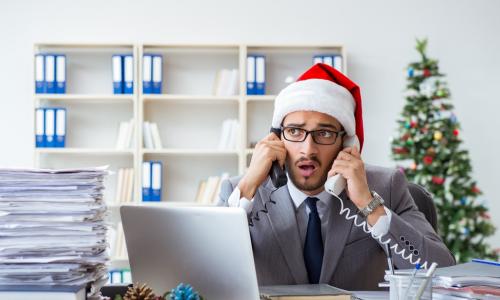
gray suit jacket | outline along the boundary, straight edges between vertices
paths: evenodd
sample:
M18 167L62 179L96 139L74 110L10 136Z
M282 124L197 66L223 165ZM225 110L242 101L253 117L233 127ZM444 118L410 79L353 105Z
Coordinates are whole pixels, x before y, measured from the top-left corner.
M286 185L276 190L268 178L258 189L254 197L253 214L263 210L266 202L268 213L259 212L259 220L253 220L254 226L249 227L252 242L254 258L259 285L279 285L308 284L308 278L303 256L303 246L300 240L294 205ZM384 250L376 240L339 214L340 210L340 202L332 196L333 203L329 217L320 283L327 283L337 287L352 290L378 290L378 283L383 281L384 272L387 268L387 260ZM398 243L398 250L405 249L406 256L412 251L414 257L429 261L428 266L435 261L442 267L455 264L454 258L422 214L417 208L408 190L406 178L400 171L367 165L365 166L369 188L377 192L385 201L385 205L393 211L389 232L383 237L392 239L391 244ZM234 177L222 183L218 206L228 206L228 199L241 177ZM394 264L398 269L415 267L398 255L393 253ZM344 207L349 207L354 215L357 209L344 192L339 197L343 199ZM267 203L272 199L276 204Z

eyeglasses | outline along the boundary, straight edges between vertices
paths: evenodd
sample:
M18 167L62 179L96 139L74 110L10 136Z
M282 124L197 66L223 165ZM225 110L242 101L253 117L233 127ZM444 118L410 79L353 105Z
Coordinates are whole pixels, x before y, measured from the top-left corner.
M330 130L323 129L310 131L300 128L294 127L281 127L285 140L293 142L302 142L306 139L309 134L311 134L313 140L316 144L325 145L330 145L335 144L337 137L342 137L347 133L344 131L340 131L338 132Z

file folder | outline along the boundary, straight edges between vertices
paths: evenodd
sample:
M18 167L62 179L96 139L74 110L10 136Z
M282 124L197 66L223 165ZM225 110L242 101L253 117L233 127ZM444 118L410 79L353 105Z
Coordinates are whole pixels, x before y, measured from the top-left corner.
M151 169L151 200L154 201L161 201L162 187L162 163L158 161L154 162L152 162Z
M143 162L142 167L142 197L143 201L151 201L151 162Z
M319 55L315 55L314 57L313 55L313 65L320 63L323 63L323 57Z
M133 56L131 55L125 55L124 57L123 55L124 65L124 94L133 94L133 72L134 74L133 66Z
M146 94L151 94L152 92L152 56L146 53L143 57L143 67L142 71L143 75L143 93Z
M56 75L56 80L55 93L62 94L66 93L66 56L64 55L57 55L56 58L56 67L55 71Z
M113 93L116 94L122 94L123 92L123 60L121 55L113 55L112 58L112 66L113 88Z
M48 93L55 93L55 56L52 54L48 54L46 55L45 56L45 92Z
M46 138L45 145L47 147L55 147L55 109L53 108L46 108L45 111L45 134Z
M45 63L45 59L43 54L38 54L36 55L35 56L35 93L44 93L45 91L45 79L44 81L45 75L45 67L44 69Z
M162 69L163 65L162 56L160 55L153 55L153 67L152 78L153 84L152 89L154 94L161 94L162 92Z
M333 56L323 56L323 63L332 67L333 67Z
M44 139L45 133L45 112L43 108L37 108L35 111L35 137L36 143L35 143L37 148L45 147L45 137Z
M254 95L255 93L255 57L253 56L248 56L247 59L247 80L246 78L247 84L247 95Z
M55 138L55 147L57 147L61 148L65 147L66 133L66 109L64 108L57 108L56 111L56 117L55 126L56 128L55 133L56 137Z
M343 59L341 55L335 55L333 58L333 67L339 71L341 71L342 73L343 67Z
M264 95L265 93L266 84L265 69L265 57L263 56L257 56L256 59L256 94L259 95Z

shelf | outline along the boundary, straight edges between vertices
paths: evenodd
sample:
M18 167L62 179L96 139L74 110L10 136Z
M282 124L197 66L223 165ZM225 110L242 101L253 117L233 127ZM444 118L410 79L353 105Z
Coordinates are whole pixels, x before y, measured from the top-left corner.
M142 154L149 154L172 155L183 155L206 156L219 156L234 155L238 155L239 151L237 150L228 150L206 149L141 149Z
M102 155L133 155L135 151L131 150L105 149L91 148L36 148L35 151L38 154L79 154Z
M203 95L197 95L175 94L146 94L142 96L143 102L164 102L179 103L186 102L193 103L191 102L202 103L223 103L238 102L240 97L236 95L234 96L225 96Z
M245 100L248 101L262 101L267 102L274 101L276 97L276 95L247 95L249 96L245 96Z
M131 94L116 95L110 94L35 94L34 97L35 101L45 100L54 101L80 102L93 103L110 103L133 102L135 96Z

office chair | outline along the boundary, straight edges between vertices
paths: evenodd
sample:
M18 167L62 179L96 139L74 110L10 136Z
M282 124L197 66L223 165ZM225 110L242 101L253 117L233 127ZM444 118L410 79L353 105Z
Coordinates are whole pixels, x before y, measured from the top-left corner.
M426 219L431 225L436 232L438 232L437 223L437 213L435 205L433 201L432 196L425 188L415 183L409 182L408 187L409 191L417 206L420 211L424 214Z

